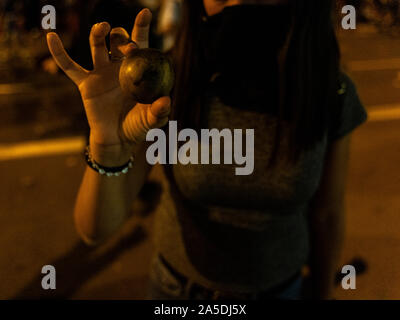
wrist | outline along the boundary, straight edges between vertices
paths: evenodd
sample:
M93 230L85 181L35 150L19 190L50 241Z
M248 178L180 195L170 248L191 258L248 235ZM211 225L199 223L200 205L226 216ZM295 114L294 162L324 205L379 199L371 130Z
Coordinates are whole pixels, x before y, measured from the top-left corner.
M126 164L134 153L134 148L132 145L124 144L107 145L95 143L92 139L89 141L91 156L94 161L99 164L106 167L117 167Z
M89 166L91 168L95 171L102 175L106 175L108 177L116 176L120 176L122 174L126 174L129 170L129 169L133 167L134 158L133 154L130 158L128 162L121 166L114 167L116 166L110 167L104 166L96 162L93 158L90 150L90 146L87 146L85 152L85 160L86 162Z

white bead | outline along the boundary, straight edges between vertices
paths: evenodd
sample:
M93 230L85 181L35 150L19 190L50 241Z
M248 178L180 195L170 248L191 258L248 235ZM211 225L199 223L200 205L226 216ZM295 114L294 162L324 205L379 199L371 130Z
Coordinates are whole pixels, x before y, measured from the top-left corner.
M122 173L126 174L128 172L128 168L124 168L122 171Z
M119 172L114 173L115 176L120 176L121 173Z
M99 169L99 173L103 175L104 173L105 175L105 170L103 169Z
M108 172L105 174L109 177L113 175L113 173Z

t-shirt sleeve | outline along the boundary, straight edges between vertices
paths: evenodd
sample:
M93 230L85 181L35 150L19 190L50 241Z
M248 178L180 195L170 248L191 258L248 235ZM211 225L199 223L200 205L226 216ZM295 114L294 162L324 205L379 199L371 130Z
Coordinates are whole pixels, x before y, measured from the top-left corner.
M336 140L347 135L348 134L367 120L367 113L359 97L354 83L346 74L342 73L340 79L340 88L337 93L341 96L339 100L341 101L340 105L331 117L329 133L328 136L329 140Z

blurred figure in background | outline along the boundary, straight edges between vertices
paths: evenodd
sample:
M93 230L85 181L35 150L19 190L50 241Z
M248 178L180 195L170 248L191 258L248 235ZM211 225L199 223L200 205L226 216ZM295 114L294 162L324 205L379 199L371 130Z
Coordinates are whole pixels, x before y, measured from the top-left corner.
M180 21L182 1L180 0L162 0L161 8L160 10L158 22L157 32L162 35L163 39L163 50L166 51L170 50L173 47L177 33Z
M381 31L395 35L400 35L400 0L365 0L363 1L359 1L360 15L366 19L367 21L372 23Z
M29 74L37 65L37 57L46 51L44 46L40 46L39 41L41 35L39 30L40 22L40 0L34 0L30 1L22 0L17 0L13 1L8 0L0 2L0 75L1 81L14 81Z
M58 73L58 69L54 61L49 55L45 43L41 39L43 32L41 25L42 14L40 9L45 5L52 5L56 8L57 16L57 32L62 34L65 45L73 59L89 70L93 67L90 55L90 48L87 41L91 26L98 22L107 21L114 27L122 27L127 30L131 30L133 26L132 17L136 16L139 11L145 7L149 8L153 12L154 20L150 32L150 42L152 47L168 50L172 47L179 21L180 9L180 0L90 0L86 1L68 0L63 1L45 0L6 0L0 2L0 52L0 75L3 69L3 79L19 78L26 74L24 70L41 69L52 74Z
M59 11L62 13L66 38L66 45L72 58L86 68L91 69L93 68L88 41L87 41L91 26L96 23L106 21L110 23L112 27L121 27L127 30L131 30L133 26L132 17L136 16L140 10L146 7L152 11L155 23L152 24L149 39L152 47L166 50L171 48L176 30L178 21L179 9L178 0L98 0L82 1L70 0L65 2L65 8ZM47 62L46 70L50 70L54 71L55 64L52 59Z

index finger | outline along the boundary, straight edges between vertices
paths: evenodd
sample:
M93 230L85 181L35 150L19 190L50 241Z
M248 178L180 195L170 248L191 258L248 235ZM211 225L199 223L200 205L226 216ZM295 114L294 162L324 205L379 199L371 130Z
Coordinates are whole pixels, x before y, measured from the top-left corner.
M152 14L150 10L146 8L142 10L141 10L137 16L136 17L132 33L131 39L138 44L139 48L148 48L149 44L149 37L150 25L152 18Z
M58 35L53 32L47 33L47 43L51 54L58 66L66 73L68 77L78 85L82 82L87 75L87 71L71 59L66 52L62 43Z

